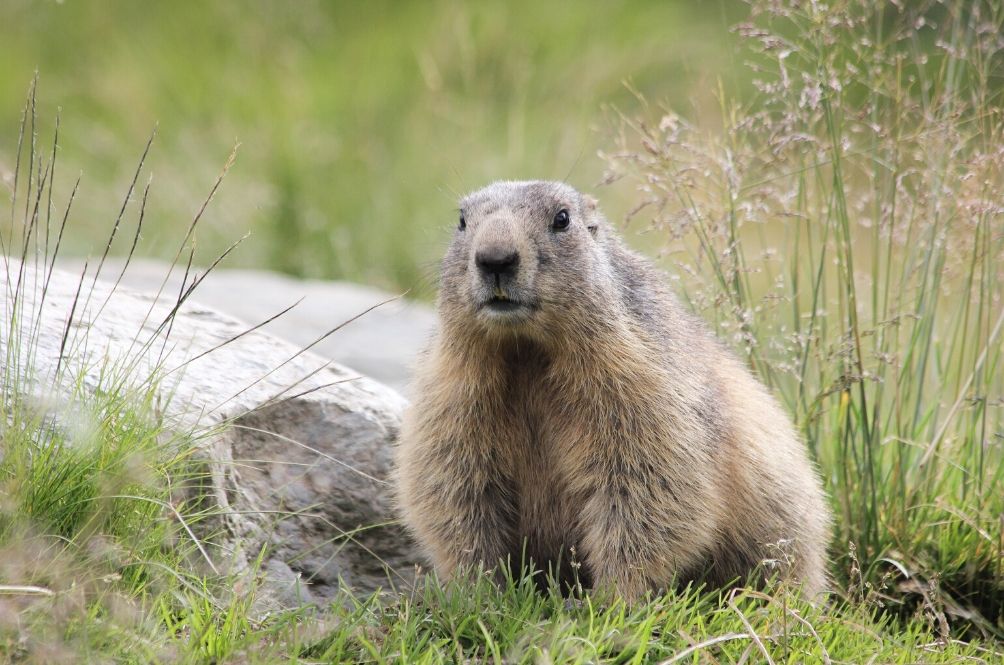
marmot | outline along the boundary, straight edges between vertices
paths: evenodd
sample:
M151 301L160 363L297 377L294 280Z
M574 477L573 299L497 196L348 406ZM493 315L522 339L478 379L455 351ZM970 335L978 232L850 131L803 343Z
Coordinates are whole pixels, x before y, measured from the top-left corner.
M765 388L664 285L663 275L641 256L626 248L591 198L560 182L494 182L461 200L459 222L441 268L438 331L421 360L397 450L397 490L403 517L443 580L461 568L493 567L500 561L520 562L527 556L537 567L558 566L559 577L567 579L573 555L578 583L610 590L630 601L649 591L696 579L723 587L758 570L800 583L808 596L824 590L829 517L819 478L787 416Z

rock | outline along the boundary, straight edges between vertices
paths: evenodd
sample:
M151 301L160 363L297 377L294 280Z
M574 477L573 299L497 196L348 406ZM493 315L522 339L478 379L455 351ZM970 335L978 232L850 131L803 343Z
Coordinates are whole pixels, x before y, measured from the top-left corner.
M283 316L261 329L302 347L313 342L335 326L397 295L366 286L336 281L301 280L277 273L257 270L229 270L217 268L211 272L199 287L197 297L201 303L231 315L250 325L258 324L303 298L299 305ZM352 368L402 392L406 391L414 360L433 330L437 318L429 306L400 298L381 305L317 344L312 350L318 354ZM153 294L160 289L169 268L165 262L147 259L133 259L122 279L123 285ZM165 294L177 295L184 270L175 268L164 289ZM113 280L121 273L121 259L109 259L102 272L102 278ZM69 260L59 265L78 274L84 262Z
M333 598L341 583L361 592L408 582L418 555L395 519L388 482L394 441L406 401L393 389L258 330L243 334L249 326L194 301L183 304L168 326L160 327L172 310L178 290L160 299L87 276L75 307L80 275L55 270L43 304L36 270L27 265L24 273L27 311L15 319L24 332L38 325L34 367L39 386L52 385L68 316L74 310L62 368L64 381L80 375L91 390L99 388L101 369L135 360L129 380L140 384L160 366L163 375L158 388L168 426L180 432L198 432L200 452L211 473L208 492L219 510L222 532L215 555L217 567L232 566L236 572L249 571L263 544L269 547L258 573L266 578L262 608ZM0 358L6 357L11 323L9 307L3 307L0 331ZM11 260L6 271L0 266L3 293L13 291L20 265Z

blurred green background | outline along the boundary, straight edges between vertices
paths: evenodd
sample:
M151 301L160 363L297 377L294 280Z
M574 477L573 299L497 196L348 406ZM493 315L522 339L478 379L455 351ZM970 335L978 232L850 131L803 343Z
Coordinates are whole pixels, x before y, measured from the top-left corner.
M746 15L744 5L728 0L705 2L454 2L102 2L0 1L0 173L8 191L12 188L18 124L33 72L39 72L40 141L48 141L57 107L63 111L56 193L67 195L79 171L84 175L67 241L68 254L99 254L149 133L159 128L146 169L154 176L140 254L170 257L236 141L241 143L237 162L199 230L197 260L203 264L247 231L252 235L226 265L268 268L303 276L350 279L431 296L436 263L453 225L457 195L498 178L554 178L589 190L601 179L604 164L596 152L614 147L620 110L633 116L640 105L634 93L702 117L694 99L714 105L713 89L740 66L729 28ZM612 187L600 192L607 213L615 219L633 206L631 192ZM128 250L128 232L115 249Z

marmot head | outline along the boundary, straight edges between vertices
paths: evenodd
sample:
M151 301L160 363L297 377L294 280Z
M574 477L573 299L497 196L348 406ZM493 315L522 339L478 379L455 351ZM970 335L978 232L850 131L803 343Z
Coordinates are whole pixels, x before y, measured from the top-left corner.
M563 183L542 181L496 182L461 199L458 222L442 267L440 310L444 325L456 324L469 331L493 336L517 334L540 338L560 333L561 323L569 323L591 307L604 305L599 295L610 282L604 246L608 226L596 207L596 201Z

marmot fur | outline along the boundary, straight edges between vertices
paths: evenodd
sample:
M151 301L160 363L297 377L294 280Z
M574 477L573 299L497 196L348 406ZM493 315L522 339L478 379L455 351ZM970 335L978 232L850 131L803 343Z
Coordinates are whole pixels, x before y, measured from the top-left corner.
M523 556L567 579L573 547L579 581L634 600L649 590L697 579L722 587L757 570L800 583L808 596L824 590L829 517L818 477L788 417L761 383L674 297L653 265L623 245L592 199L559 182L497 182L462 199L460 221L441 267L438 332L421 361L397 452L398 495L403 517L443 579L461 568L493 567L500 561L520 562Z

